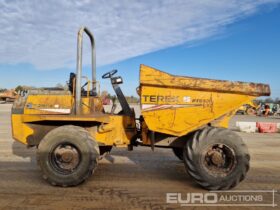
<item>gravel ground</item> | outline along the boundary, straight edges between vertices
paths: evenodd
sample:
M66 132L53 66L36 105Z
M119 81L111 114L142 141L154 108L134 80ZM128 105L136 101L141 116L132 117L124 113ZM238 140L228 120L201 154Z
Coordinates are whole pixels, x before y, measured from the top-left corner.
M28 149L24 146L14 141L11 136L10 119L10 111L11 105L1 104L0 110L0 209L86 209L199 209L213 209L213 207L181 207L177 204L166 204L166 193L170 192L187 193L208 192L199 187L186 173L183 163L176 158L170 149L162 149L156 148L154 152L149 148L143 147L136 147L133 151L127 151L124 149L113 149L112 153L101 160L97 170L93 176L85 183L76 187L66 188L53 187L49 185L41 178L41 174L36 164L34 149ZM265 134L255 133L253 134L237 133L241 135L248 146L251 156L251 167L247 178L233 190L278 190L275 195L275 201L279 206L280 196L280 154L279 150L280 146L280 134ZM235 121L259 121L280 122L280 119L274 118L265 118L237 115L230 121L230 127L234 129ZM214 209L234 209L231 207L217 207ZM238 207L241 209L255 209L255 207ZM261 207L257 209L267 209L270 207ZM138 115L140 110L135 106Z

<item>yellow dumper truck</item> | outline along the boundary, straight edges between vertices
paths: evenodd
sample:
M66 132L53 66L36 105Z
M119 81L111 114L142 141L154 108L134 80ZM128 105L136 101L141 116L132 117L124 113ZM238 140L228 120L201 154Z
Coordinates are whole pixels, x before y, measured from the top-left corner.
M141 116L136 119L134 110L129 106L119 85L123 82L121 76L116 76L117 70L113 70L103 75L102 79L109 79L123 110L117 114L104 112L96 78L95 55L95 44L93 35L85 26L78 31L77 70L75 74L71 72L67 91L54 89L32 90L16 99L12 108L12 134L14 139L30 147L37 147L37 160L43 174L43 178L53 185L60 186L75 186L89 178L95 169L101 156L110 151L112 147L123 147L132 150L134 146L143 146L172 148L176 156L183 161L190 176L205 189L229 189L235 186L244 179L249 168L250 157L246 146L239 135L227 128L230 119L241 105L247 103L257 97L270 95L270 86L263 84L247 83L205 79L180 76L174 76L145 65L140 65L140 83L137 91L141 99ZM92 60L92 81L87 79L82 86L82 47L83 33L87 34L91 40Z

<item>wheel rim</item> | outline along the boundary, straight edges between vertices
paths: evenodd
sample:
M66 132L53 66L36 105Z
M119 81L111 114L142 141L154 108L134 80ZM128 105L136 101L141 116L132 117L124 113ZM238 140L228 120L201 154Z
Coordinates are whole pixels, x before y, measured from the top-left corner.
M81 161L81 154L79 150L75 145L68 143L63 143L58 145L51 151L50 156L50 162L52 167L58 172L62 174L67 175L73 173L78 167Z
M217 177L224 177L228 175L232 172L235 167L237 162L234 150L227 146L228 145L220 144L216 144L209 146L203 153L203 165L204 167L210 175Z

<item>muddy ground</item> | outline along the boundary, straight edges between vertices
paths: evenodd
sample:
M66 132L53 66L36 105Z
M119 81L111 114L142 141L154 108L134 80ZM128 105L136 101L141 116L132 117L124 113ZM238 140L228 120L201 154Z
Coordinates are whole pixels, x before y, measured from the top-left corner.
M183 193L181 194L201 192L206 193L208 192L200 188L186 173L183 163L176 158L170 149L157 149L153 153L150 148L137 147L131 152L124 149L113 149L112 153L101 161L94 175L86 182L80 186L68 188L53 187L46 183L41 177L40 171L36 164L34 149L26 149L26 147L18 143L14 142L11 136L10 119L10 109L11 105L2 104L0 107L0 209L78 209L164 209L215 209L212 207L182 207L178 204L166 204L166 193L170 192ZM275 195L275 202L280 204L280 134L261 134L257 133L253 134L239 133L247 144L251 155L251 168L246 179L233 190L279 190ZM231 128L234 128L235 120L250 121L254 120L280 122L280 119L274 118L265 119L257 117L239 116L235 116L231 122ZM237 207L240 209L255 209L255 207ZM231 207L218 207L217 209L234 209ZM257 209L274 209L270 207L261 207Z

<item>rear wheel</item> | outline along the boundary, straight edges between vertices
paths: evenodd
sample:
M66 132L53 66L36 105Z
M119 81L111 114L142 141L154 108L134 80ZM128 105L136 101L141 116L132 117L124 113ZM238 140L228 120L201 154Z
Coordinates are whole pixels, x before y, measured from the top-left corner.
M183 160L183 148L175 147L177 148L173 147L175 148L172 148L173 152L175 155L179 160Z
M249 163L250 157L246 146L239 135L227 129L221 128L208 127L198 131L194 134L193 139L187 142L184 149L184 160L186 168L190 176L194 178L196 182L206 189L213 190L226 190L235 187L238 183L244 179L249 169Z
M86 130L80 127L74 126L61 126L49 132L43 139L40 143L38 149L37 153L37 157L38 163L41 169L43 174L43 178L47 180L50 184L64 187L77 185L86 180L93 172L97 165L97 161L99 157L99 150L97 142L93 139Z

